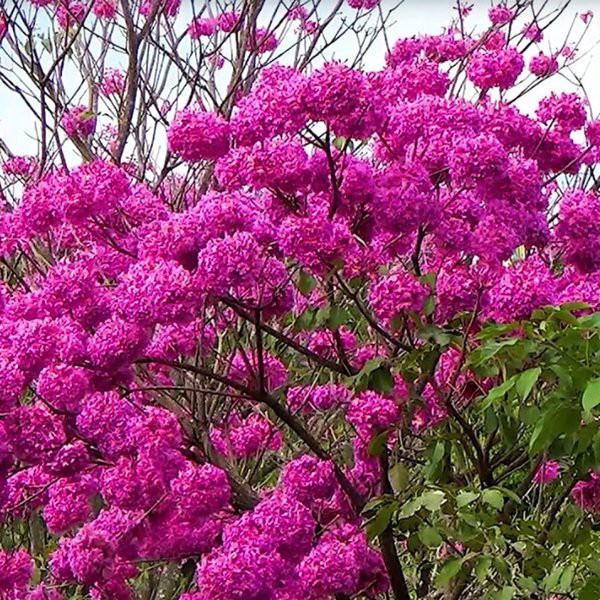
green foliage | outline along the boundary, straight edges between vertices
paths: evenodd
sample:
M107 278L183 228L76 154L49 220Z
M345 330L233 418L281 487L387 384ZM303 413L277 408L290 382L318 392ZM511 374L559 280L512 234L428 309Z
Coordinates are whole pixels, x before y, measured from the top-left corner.
M420 598L441 598L463 589L459 598L491 600L562 597L590 600L600 598L600 537L594 516L582 510L570 499L570 488L590 470L600 468L600 315L579 315L584 306L539 309L527 323L487 326L477 333L474 341L465 344L451 329L442 330L426 323L421 329L422 344L417 352L404 354L394 361L368 363L356 378L365 389L371 386L371 376L383 367L390 373L399 372L414 385L408 412L420 407L422 390L445 348L449 346L462 354L461 376L476 383L467 388L458 384L448 398L460 418L451 418L417 436L406 436L391 449L389 478L394 492L370 503L365 510L369 534L392 526L398 543L403 545L402 562ZM561 474L557 480L543 485L533 480L540 463L550 459L560 462ZM378 456L387 448L383 440L371 441Z

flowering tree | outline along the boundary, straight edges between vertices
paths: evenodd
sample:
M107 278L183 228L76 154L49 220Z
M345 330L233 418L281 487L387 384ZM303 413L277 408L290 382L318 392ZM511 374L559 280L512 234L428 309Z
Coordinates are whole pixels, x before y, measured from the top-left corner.
M178 0L14 0L0 12L0 82L3 96L21 104L35 125L35 154L15 155L10 139L0 140L4 205L0 220L0 544L0 597L12 600L179 598L186 600L479 599L600 597L598 514L600 501L600 245L597 164L600 160L600 122L593 119L580 84L568 92L543 94L535 110L524 111L523 102L578 61L577 38L545 51L543 36L568 8L523 0L491 7L487 26L474 31L465 6L458 5L455 22L440 35L394 40L394 8L373 0L277 3L249 0L186 5ZM585 31L592 14L587 11L571 28L573 37ZM334 60L340 41L352 52L347 61Z

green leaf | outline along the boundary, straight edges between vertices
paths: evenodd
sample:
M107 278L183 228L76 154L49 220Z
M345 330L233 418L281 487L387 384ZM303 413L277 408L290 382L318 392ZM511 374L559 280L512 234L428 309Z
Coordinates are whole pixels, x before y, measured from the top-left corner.
M388 434L386 432L382 432L374 437L369 443L367 449L369 455L374 457L382 455L386 447Z
M504 382L502 384L491 389L484 400L482 405L479 407L482 412L496 400L502 397L515 386L516 380L513 376L511 378Z
M478 560L476 564L474 569L476 578L481 583L487 582L488 577L488 573L492 563L492 558L489 556L481 556Z
M452 557L446 561L439 571L435 579L436 585L439 587L444 587L460 572L462 564L462 558L456 557Z
M329 315L327 321L328 326L333 329L338 329L342 325L348 323L351 318L350 312L346 309L342 307L338 306L331 306L330 308Z
M452 338L450 334L439 327L431 324L427 324L420 328L419 333L420 338L426 341L431 340L437 344L442 347L446 346L451 342Z
M381 497L376 497L367 502L363 508L361 512L364 514L369 512L388 501L388 498L384 496L379 496Z
M441 535L438 530L434 527L426 526L419 529L418 534L419 538L425 546L432 548L438 547L443 543L443 539Z
M388 393L392 391L394 387L394 380L390 371L389 368L381 366L370 373L368 383L368 389L369 389L384 393Z
M482 494L482 498L483 502L489 505L498 510L501 510L504 504L504 499L502 494L499 490L493 489L485 489Z
M299 276L297 287L302 294L307 295L315 289L317 285L317 282L315 278L307 272L301 269Z
M313 309L309 309L301 313L297 318L294 323L294 328L296 331L311 330L316 328L317 324L317 310Z
M526 399L535 385L541 373L541 367L537 367L535 368L529 369L523 372L517 377L515 386L517 392L521 398Z
M507 488L500 486L496 486L497 489L502 492L502 494L517 504L522 504L522 501L520 497L513 491Z
M512 600L516 591L514 587L510 586L505 586L499 591L495 594L494 600Z
M366 532L369 540L373 540L382 533L388 526L391 520L391 518L396 508L396 504L385 504L377 513L374 518L367 522L366 527Z
M506 560L503 556L497 555L493 557L493 566L498 572L501 577L508 579L511 577L511 573L510 568Z
M446 501L445 495L443 491L439 490L435 490L424 493L421 497L422 501L422 505L428 510L432 512L438 511L441 507Z
M570 591L575 573L575 569L573 565L568 565L564 570L561 575L559 582L559 587L561 592L565 592L565 593Z
M537 423L533 431L530 441L529 446L529 450L531 454L535 454L541 450L546 444L549 436L549 428L545 418L541 418Z
M356 391L364 391L368 387L370 375L373 371L379 368L382 364L384 359L381 357L377 357L366 362L362 369L354 376L350 380L354 385Z
M432 290L435 289L436 282L437 278L437 273L434 271L427 273L419 277L419 281L430 287Z
M332 143L334 147L338 150L343 150L347 142L347 138L342 136L337 136L339 137L335 137Z
M367 361L364 365L360 371L358 375L368 375L376 369L381 365L384 359L381 357L377 357Z
M517 541L511 544L511 545L519 554L524 555L527 549L527 545L525 542L521 541Z
M43 48L48 52L51 53L52 51L52 40L49 35L48 37L43 36L41 39L41 43Z
M391 484L394 492L398 493L404 490L408 487L410 478L409 472L406 466L402 463L398 463L389 470L388 477Z
M561 308L570 311L586 310L593 307L589 304L584 302L569 302L561 304Z
M600 377L589 382L587 385L583 395L582 402L583 407L587 412L591 412L593 408L600 404Z
M436 301L435 296L431 295L426 298L424 303L423 306L423 311L426 316L430 316L435 310L436 305Z
M479 497L479 493L468 491L462 491L457 495L456 499L456 503L458 508L462 508L469 505Z
M546 591L550 592L555 589L558 584L561 575L563 571L562 566L556 566L550 573L546 578L544 584Z
M600 559L595 558L591 558L585 562L585 566L593 573L598 576L599 574L600 576Z
M429 464L427 468L427 476L431 478L436 472L439 465L443 459L445 454L445 444L441 441L437 441L432 451Z
M585 328L591 329L595 329L600 327L600 314L599 312L586 316L580 319L580 325Z
M403 506L398 515L398 518L408 518L414 516L422 507L422 498L419 497L409 501Z
M575 432L579 427L581 423L581 411L579 408L568 406L563 406L557 411L556 418L556 432L559 434L570 434Z
M413 533L414 534L409 535L407 542L407 549L411 554L423 548L423 545L419 538L417 534Z
M529 446L531 454L535 454L548 445L561 434L570 434L577 430L581 421L581 412L578 408L566 405L559 405L547 410L534 429Z
M512 332L520 326L516 321L511 323L498 325L486 325L475 337L482 340L487 340L500 337L505 334ZM518 338L510 338L507 340L503 340L503 342L509 341L511 345L518 342ZM495 342L491 342L491 344L498 344Z
M537 591L537 585L535 581L532 577L519 577L517 581L521 589L532 593Z
M539 420L540 416L540 409L536 406L529 405L524 405L519 408L519 417L522 422L526 425L532 426L536 424Z
M600 577L593 577L588 579L586 583L577 596L578 600L598 600L600 597Z
M578 324L577 318L570 312L567 310L562 309L558 309L553 312L550 316L556 319L569 325L577 326Z
M331 306L326 306L321 308L317 309L316 314L316 326L321 327L327 325L330 317L331 311Z

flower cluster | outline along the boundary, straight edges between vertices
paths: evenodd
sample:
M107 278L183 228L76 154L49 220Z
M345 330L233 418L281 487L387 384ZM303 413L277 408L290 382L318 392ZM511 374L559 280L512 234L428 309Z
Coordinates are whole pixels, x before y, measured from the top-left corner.
M96 115L84 105L66 109L60 124L77 146L91 147L89 160L77 167L18 155L3 161L3 173L16 199L0 211L0 250L6 282L0 289L0 520L39 518L57 543L48 554L43 583L31 589L33 559L21 550L0 551L0 597L59 600L61 587L76 586L95 599L132 599L140 562L193 560L196 575L183 598L190 600L323 600L361 595L376 598L391 585L384 559L364 533L362 504L385 492L385 468L369 446L380 435L389 454L399 449L399 430L421 442L437 427L497 384L493 376L476 376L462 354L481 343L476 334L490 321L501 324L526 319L543 305L582 300L600 309L600 194L571 176L600 161L600 126L577 93L549 94L530 115L503 94L517 85L526 64L537 78L551 78L560 68L558 55L526 55L503 34L516 15L503 3L488 12L492 27L482 35L450 29L445 34L398 40L380 68L370 71L330 60L311 70L274 63L246 77L246 64L218 110L198 101L170 117L164 168L150 160L139 166L97 158ZM232 33L257 66L275 57L280 41L276 31L249 26L247 13L200 14L186 29L196 51ZM180 0L145 0L134 17L144 24L177 17ZM587 510L600 511L599 474L593 471L573 488L572 499ZM125 73L108 67L98 89L108 105L125 91ZM69 29L87 13L82 2L55 2L58 22ZM567 462L543 462L533 481L549 485ZM88 6L98 18L117 19L117 2L98 0ZM453 79L457 63L475 94L463 97ZM308 29L311 15L299 4L286 15ZM366 11L380 4L373 0L348 0L349 7ZM530 23L524 35L538 41L539 26ZM0 39L7 28L0 16Z
M61 120L61 124L69 137L75 137L86 138L94 133L96 125L96 118L93 112L87 106L77 106L64 114Z
M121 94L124 90L125 82L125 74L121 70L113 68L109 68L105 70L102 82L100 88L101 93L106 96Z
M108 19L114 19L117 13L118 5L117 0L94 0L92 11L98 17Z
M175 119L169 128L168 135L169 149L187 161L215 160L228 152L230 140L230 125L222 118L216 114L195 109L187 108L177 114Z

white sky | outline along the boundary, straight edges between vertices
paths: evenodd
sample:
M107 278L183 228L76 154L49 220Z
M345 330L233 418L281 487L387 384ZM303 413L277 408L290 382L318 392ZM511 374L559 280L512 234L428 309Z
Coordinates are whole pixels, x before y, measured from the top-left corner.
M561 47L571 29L570 42L576 42L584 29L584 25L577 15L590 9L597 13L579 50L580 59L574 67L576 74L583 79L590 102L593 115L597 115L600 108L600 49L597 45L600 40L600 0L573 0L568 9L548 31L539 48L547 53ZM434 34L440 33L456 14L454 0L406 0L395 14L393 26L388 30L388 36L392 44L396 39L422 33ZM10 95L0 88L0 135L16 154L29 154L35 152L35 143L30 136L33 132L34 123L29 112ZM552 91L573 90L572 83L561 77L553 77L550 81L543 83L518 105L525 111L534 110L540 98ZM468 28L480 30L488 26L487 11L491 4L489 0L471 0L473 10L467 21ZM384 43L382 39L370 51L367 68L376 69L382 65L385 52ZM189 0L184 0L182 22L186 22L185 13L191 14ZM336 55L351 54L351 49L341 46L336 49ZM548 0L548 7L558 7L560 0ZM325 10L332 0L324 0L321 4ZM0 6L7 2L12 0L0 0ZM381 0L384 7L386 3L393 0Z

